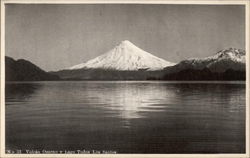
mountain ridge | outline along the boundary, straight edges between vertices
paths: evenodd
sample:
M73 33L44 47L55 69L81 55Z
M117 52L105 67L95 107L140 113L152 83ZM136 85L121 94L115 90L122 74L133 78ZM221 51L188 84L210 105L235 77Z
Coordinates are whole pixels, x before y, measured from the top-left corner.
M220 51L211 56L203 58L193 58L184 60L172 66L167 66L166 68L154 70L142 68L138 69L138 65L135 65L137 69L131 70L127 70L105 69L101 68L75 69L62 70L53 72L46 72L31 62L23 59L15 60L9 57L5 56L6 77L6 81L35 81L58 80L245 80L246 74L245 70L246 68L246 64L245 57L246 53L243 49L229 48ZM126 50L128 45L130 45L130 43L125 42L125 47L123 42L113 49L122 49L124 46ZM120 54L121 52L114 51L112 55L116 53ZM133 45L128 47L134 50ZM124 52L128 54L132 52L130 52Z
M155 80L200 80L230 80L230 73L232 80L245 80L245 51L240 49L230 48L219 51L211 56L203 58L193 58L182 61L172 66L168 66L161 70L146 70L142 69L136 70L119 70L96 68L83 69L63 70L54 73L58 75L62 78L68 80L122 80L146 80L150 79ZM235 76L236 73L240 74L239 77Z
M176 71L174 72L180 71L184 69L195 69L200 70L206 68L207 68L213 72L224 72L229 69L232 69L238 71L245 71L245 54L246 54L245 50L233 48L228 48L230 49L224 49L214 54L214 55L203 58L192 58L180 61L179 63L171 67L163 69L167 72L171 72Z
M6 56L5 57L5 77L6 81L35 81L54 80L58 80L60 79L57 75L46 72L31 62L27 60L23 59L14 60L13 58Z

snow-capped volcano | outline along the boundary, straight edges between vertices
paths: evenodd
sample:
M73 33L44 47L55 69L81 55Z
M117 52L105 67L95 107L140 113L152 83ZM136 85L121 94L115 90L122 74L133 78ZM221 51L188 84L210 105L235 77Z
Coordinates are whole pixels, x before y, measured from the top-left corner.
M111 50L106 53L88 61L85 63L73 66L69 68L70 70L81 69L104 69L117 70L124 71L129 70L127 71L146 70L160 70L166 67L175 65L175 63L168 62L163 59L157 57L139 48L126 39L125 41L123 41L117 46Z

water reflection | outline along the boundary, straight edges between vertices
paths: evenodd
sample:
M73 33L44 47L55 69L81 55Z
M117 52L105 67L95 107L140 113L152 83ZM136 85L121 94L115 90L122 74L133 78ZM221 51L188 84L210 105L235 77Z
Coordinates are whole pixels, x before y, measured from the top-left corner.
M80 148L103 150L104 149L115 150L119 153L203 153L240 153L244 152L245 148L245 84L204 83L160 82L151 82L147 81L143 82L100 82L44 82L30 83L6 84L6 147L10 149L31 149L66 150L70 149L77 150Z
M192 104L192 106L198 104L198 108L202 108L206 109L212 106L220 106L220 102L227 103L227 108L231 108L231 110L237 110L240 108L244 108L244 103L238 105L239 100L244 100L245 96L240 94L245 93L244 84L239 85L235 84L208 84L204 83L198 84L182 83L142 82L113 82L59 82L55 83L51 82L37 83L16 83L6 84L6 93L7 105L17 102L36 102L50 105L53 104L54 110L61 110L58 108L65 108L65 106L60 107L60 104L65 104L68 108L72 107L82 109L80 108L96 109L98 108L104 111L109 111L107 117L119 117L125 120L126 124L130 123L126 120L147 117L146 115L150 112L160 112L173 109L177 110L180 108L189 108L186 106L172 106L177 104L186 105ZM210 106L203 106L199 104L202 102L210 103Z
M121 84L113 83L108 83L105 87L105 92L93 91L87 91L87 95L90 96L94 94L95 99L94 100L95 103L102 105L103 108L107 108L110 110L116 111L119 117L126 119L143 118L143 112L151 111L151 112L164 110L165 105L157 105L157 103L164 102L164 100L168 100L175 96L175 92L174 94L173 91L166 91L164 87L156 84L146 83L125 83ZM103 85L97 85L99 87ZM90 87L86 88L90 90Z

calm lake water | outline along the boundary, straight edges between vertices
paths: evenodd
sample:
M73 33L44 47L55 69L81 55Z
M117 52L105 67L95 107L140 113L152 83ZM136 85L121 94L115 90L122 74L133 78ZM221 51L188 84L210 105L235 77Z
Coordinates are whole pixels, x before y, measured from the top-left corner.
M6 83L6 149L10 149L65 150L112 150L121 153L245 153L245 82L169 82L147 81L67 81L63 82L32 82Z

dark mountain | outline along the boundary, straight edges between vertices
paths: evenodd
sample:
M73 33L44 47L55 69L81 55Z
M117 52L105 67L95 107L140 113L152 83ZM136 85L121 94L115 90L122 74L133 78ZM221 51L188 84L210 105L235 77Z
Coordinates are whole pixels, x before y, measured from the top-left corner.
M68 71L70 70L65 70L54 73L58 75L64 80L180 80L215 80L245 80L246 78L246 73L245 71L241 71L230 69L229 69L224 72L213 72L207 68L205 68L200 70L194 69L185 69L178 72L170 73L166 73L163 71L122 71L95 69L84 70L84 69L80 70Z
M229 69L224 72L213 72L209 69L207 68L205 68L201 70L193 69L187 69L174 73L166 74L159 80L194 80L198 81L211 80L229 80L227 81L234 80L245 80L246 78L246 73L245 71L241 71L230 69ZM151 79L153 79L152 77Z
M151 76L155 77L159 77L162 76L162 72L160 71L147 71L143 70L133 71L120 71L116 70L98 69L80 69L76 70L63 70L55 72L50 72L53 74L59 75L62 80L146 80L146 79L151 77Z
M15 60L12 58L6 56L5 59L5 75L6 81L36 81L55 80L59 80L59 78L57 75L51 74L39 68L39 67L28 61L23 59Z

